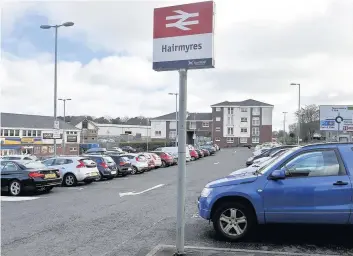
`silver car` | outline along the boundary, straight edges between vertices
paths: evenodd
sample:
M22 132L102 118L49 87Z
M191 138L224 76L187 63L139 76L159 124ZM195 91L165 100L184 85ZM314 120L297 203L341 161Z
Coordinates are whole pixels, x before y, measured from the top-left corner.
M148 161L146 157L142 154L127 153L120 156L122 156L127 157L132 166L132 170L133 169L131 173L132 174L142 173L148 170Z

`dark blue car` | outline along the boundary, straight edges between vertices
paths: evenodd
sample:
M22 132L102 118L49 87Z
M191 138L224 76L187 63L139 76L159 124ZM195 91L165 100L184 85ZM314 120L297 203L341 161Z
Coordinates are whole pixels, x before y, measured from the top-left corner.
M352 187L353 175L353 143L328 143L311 145L290 149L285 153L267 164L252 172L242 172L208 183L202 192L198 202L199 213L202 218L212 221L214 228L218 234L229 240L237 240L242 238L252 231L256 224L281 223L326 224L353 224L353 191Z

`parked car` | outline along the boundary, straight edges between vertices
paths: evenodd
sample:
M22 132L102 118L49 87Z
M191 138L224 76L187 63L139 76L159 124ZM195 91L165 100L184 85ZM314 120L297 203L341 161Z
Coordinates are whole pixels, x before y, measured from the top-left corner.
M156 167L154 161L154 160L150 154L148 153L141 153L146 157L148 164L148 169L145 171L149 171L155 168Z
M158 148L154 151L160 151L170 153L174 158L178 158L178 147L162 147ZM189 147L187 145L186 147L186 162L190 162L191 160L191 156L189 151Z
M113 179L117 174L117 166L113 159L109 156L108 155L96 154L97 155L92 154L88 154L87 157L95 162L99 171L100 175L100 180L107 179Z
M44 165L50 168L58 169L60 173L60 176L63 180L63 186L76 186L78 182L83 182L87 184L91 183L95 180L99 179L100 175L98 170L97 165L94 161L86 157L78 156L60 156L62 157L51 158L43 161Z
M1 159L3 160L7 160L16 161L16 162L24 164L25 163L36 161L38 160L36 156L32 155L8 155L6 156L2 156Z
M127 153L128 154L124 154L121 156L127 157L132 166L132 173L130 174L136 174L146 172L144 171L148 170L148 163L147 159L143 154L139 154Z
M257 159L253 161L253 164L262 164L260 163L265 162L272 158L276 157L284 153L289 149L285 148L284 149L280 149L276 151L275 151L268 156L267 156L260 158Z
M128 158L119 154L109 154L109 156L113 159L117 166L117 172L116 177L121 176L125 177L126 176L132 173L132 166Z
M160 168L162 166L162 162L160 157L158 157L160 156L154 153L150 152L147 154L151 155L152 159L154 162L155 168Z
M281 223L328 224L346 224L353 225L352 213L353 149L353 143L324 143L304 146L290 149L274 161L253 172L230 176L208 183L201 193L198 202L199 213L202 218L212 221L215 230L221 237L234 241L246 237L258 224Z
M199 156L196 150L189 150L190 155L191 157L191 161L193 161L199 159Z
M292 148L296 146L290 145L285 145L287 146L272 147L274 148L264 149L260 149L264 151L263 152L253 156L247 159L246 164L247 166L251 166L249 165L253 164L254 160L265 157L269 157L271 154L276 152L282 149Z
M138 151L134 148L130 146L124 146L120 148L123 149L121 150L129 153L134 153Z
M105 149L107 148L100 148L96 147L98 148L91 148L86 151L85 154L98 154L96 153L101 154L105 154L107 150Z
M199 148L205 149L209 151L210 155L215 155L216 151L216 149L211 145L204 145Z
M217 144L214 144L214 146L217 152L218 150L219 152L220 148Z
M152 151L151 153L157 154L161 159L161 167L166 167L170 166L174 164L174 161L173 156L168 153L163 152L159 151Z
M197 153L199 157L199 158L203 158L204 156L204 154L202 150L200 149L195 149L195 150Z
M201 149L205 157L208 156L210 156L210 151L204 148L200 148L200 151Z
M5 190L12 196L19 196L22 192L26 190L39 191L44 191L48 192L57 186L60 186L62 182L60 175L59 170L47 167L39 161L22 163L14 161L5 160L1 160L0 164L1 178L1 190Z

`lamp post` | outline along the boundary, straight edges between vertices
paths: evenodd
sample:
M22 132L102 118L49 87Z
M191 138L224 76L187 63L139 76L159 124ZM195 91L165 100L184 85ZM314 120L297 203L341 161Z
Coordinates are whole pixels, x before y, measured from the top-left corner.
M55 40L54 67L54 122L58 121L57 120L57 44L58 32L58 28L63 26L65 27L69 27L74 25L74 23L72 22L66 22L59 25L41 25L40 28L43 29L47 29L54 28L55 30ZM56 140L54 137L54 156L56 156L57 151L56 144Z
M290 85L298 86L298 120L297 135L297 142L299 146L300 143L300 108L301 110L300 105L300 95L301 97L300 84L298 83L291 83Z
M176 125L175 123L176 134L175 141L175 146L179 145L178 144L177 140L178 138L178 124L177 126L178 122L178 105L177 103L178 99L178 95L180 94L176 93L167 93L170 95L175 95L176 99L176 118L175 116L176 120L175 118Z
M286 143L286 125L285 124L286 120L286 116L287 112L282 112L284 115L283 125L284 131L284 136L283 134L284 141L283 141L285 145Z
M69 98L60 98L57 100L62 101L63 101L64 105L63 103L63 113L64 123L66 123L66 101L71 101L71 99ZM63 127L63 131L62 146L62 152L65 152L65 127Z

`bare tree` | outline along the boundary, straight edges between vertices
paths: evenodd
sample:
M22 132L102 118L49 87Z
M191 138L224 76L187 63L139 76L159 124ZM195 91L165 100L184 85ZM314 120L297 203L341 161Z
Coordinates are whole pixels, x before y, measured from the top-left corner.
M311 140L312 140L314 134L319 128L319 107L314 104L310 104L312 105L307 105L300 110L295 113L297 120L299 117L300 125L300 135L302 139L306 141ZM295 129L296 131L296 126Z

